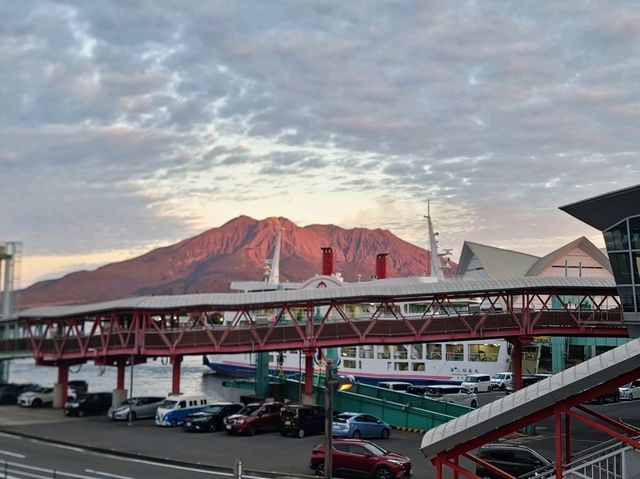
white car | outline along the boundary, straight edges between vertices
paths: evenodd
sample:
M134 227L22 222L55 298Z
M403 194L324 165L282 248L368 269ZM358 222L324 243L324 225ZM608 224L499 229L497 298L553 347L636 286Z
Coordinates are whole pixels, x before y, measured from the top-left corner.
M477 395L466 388L457 385L441 384L436 384L428 386L424 395L425 398L458 404L473 408L477 408L479 404Z
M504 391L513 379L513 372L501 372L494 375L491 379L491 389L496 390L502 390Z
M17 399L17 404L22 407L41 407L47 404L51 404L53 401L53 388L40 387L31 391L27 391L19 395Z
M619 395L620 399L631 400L640 398L640 380L636 380L623 386L619 388Z
M491 376L487 374L473 374L465 376L461 386L471 391L476 394L480 392L487 392L491 390L492 383L491 380Z

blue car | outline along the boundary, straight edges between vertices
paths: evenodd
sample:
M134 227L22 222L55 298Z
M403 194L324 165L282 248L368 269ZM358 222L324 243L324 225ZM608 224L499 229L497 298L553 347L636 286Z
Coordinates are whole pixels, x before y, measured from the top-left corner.
M374 416L367 414L351 412L345 412L339 414L334 417L332 425L332 435L336 437L363 438L380 438L385 439L390 436L391 426L387 423Z

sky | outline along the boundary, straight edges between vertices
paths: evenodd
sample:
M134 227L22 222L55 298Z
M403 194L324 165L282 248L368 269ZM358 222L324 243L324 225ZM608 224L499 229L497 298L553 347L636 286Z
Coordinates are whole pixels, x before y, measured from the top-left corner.
M387 229L412 244L427 247L425 215L428 200L442 247L452 248L455 261L465 240L542 255L584 235L602 247L602 234L557 209L562 205L640 183L640 6L637 2L473 1L205 1L200 0L74 1L0 1L0 241L20 241L22 250L20 286L132 257L195 235L244 214L259 219L282 215L299 225L318 224Z

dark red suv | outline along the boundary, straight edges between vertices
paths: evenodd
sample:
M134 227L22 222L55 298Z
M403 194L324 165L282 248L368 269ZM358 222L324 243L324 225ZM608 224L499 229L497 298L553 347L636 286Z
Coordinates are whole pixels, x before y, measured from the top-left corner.
M269 430L274 431L278 430L280 419L280 411L283 406L281 402L269 402L265 403L251 403L237 413L226 417L224 421L226 430L230 434L240 433L241 434L254 435L256 432Z
M412 472L410 457L388 451L373 442L356 439L333 439L332 474L366 477L377 479L410 479ZM324 475L325 454L324 445L320 444L312 449L310 460L310 468L315 471L316 475Z

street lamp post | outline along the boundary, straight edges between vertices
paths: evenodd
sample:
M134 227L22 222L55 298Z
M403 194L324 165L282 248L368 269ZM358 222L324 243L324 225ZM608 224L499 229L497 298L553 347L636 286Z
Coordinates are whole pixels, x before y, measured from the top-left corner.
M333 374L333 362L330 358L326 360L325 375L325 453L324 476L325 479L332 479L332 434L333 412L333 389L334 385Z

